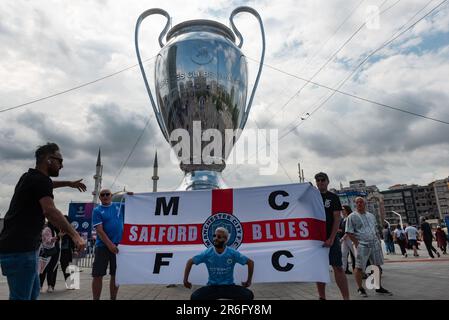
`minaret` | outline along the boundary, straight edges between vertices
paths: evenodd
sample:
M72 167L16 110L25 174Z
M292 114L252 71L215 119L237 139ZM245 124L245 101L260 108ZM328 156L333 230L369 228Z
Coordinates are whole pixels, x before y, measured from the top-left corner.
M153 192L157 192L157 181L159 180L158 173L158 163L157 156L157 152L156 150L155 157L153 167L153 174L152 178L153 182Z
M298 170L299 182L304 183L305 181L304 173L303 168L302 170L299 162L298 163Z
M93 193L92 191L93 197L92 203L97 203L98 201L99 193L101 189L102 177L102 171L103 167L101 163L101 151L99 147L99 149L97 158L96 169L96 174L94 175L95 185Z

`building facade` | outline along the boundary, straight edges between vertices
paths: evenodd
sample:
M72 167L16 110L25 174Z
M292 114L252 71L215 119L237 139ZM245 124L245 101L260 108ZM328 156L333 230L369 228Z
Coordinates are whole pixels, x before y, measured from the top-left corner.
M413 193L416 211L417 213L418 219L422 217L430 217L436 214L435 209L436 208L435 203L435 198L433 190L430 186L415 186L413 189Z
M429 184L429 189L434 193L433 202L433 207L432 214L434 218L443 219L449 214L449 178L437 180Z
M420 206L420 213L423 215L427 215L427 211L424 210L428 208L428 199L429 195L426 188L415 185L394 185L387 190L381 192L384 196L384 201L385 219L391 224L405 223L413 225L419 225L419 219L417 202L421 203L423 207Z
M419 225L421 216L442 221L449 215L449 178L438 180L432 182L426 186L398 184L391 187L387 190L381 191L375 186L366 186L365 180L358 180L350 181L349 187L342 187L336 192L339 196L342 203L349 205L354 209L355 205L354 201L357 196L363 196L367 201L367 210L375 214L379 219L382 224L386 221L391 225L395 225L401 222L413 225Z

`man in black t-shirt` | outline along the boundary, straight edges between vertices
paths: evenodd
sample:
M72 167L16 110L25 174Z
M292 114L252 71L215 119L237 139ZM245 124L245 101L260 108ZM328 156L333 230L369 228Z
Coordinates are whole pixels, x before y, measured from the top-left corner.
M23 174L17 184L8 210L4 219L4 227L0 234L0 261L3 275L7 277L11 300L33 300L37 299L40 289L38 270L38 249L40 245L41 234L46 218L56 227L70 236L78 249L83 249L85 245L84 241L56 207L53 200L53 188L68 186L84 191L87 187L80 181L65 181L53 182L49 177L57 177L62 167L63 159L58 146L52 142L38 148L35 153L36 159L36 167Z
M340 241L337 235L340 223L342 206L338 196L328 190L329 179L326 173L320 172L315 175L316 184L321 194L326 215L326 231L327 239L322 246L329 248L329 263L333 268L336 282L344 299L349 300L349 293L347 279L344 271L342 267L342 255ZM326 283L317 282L317 287L320 300L326 300L325 289Z

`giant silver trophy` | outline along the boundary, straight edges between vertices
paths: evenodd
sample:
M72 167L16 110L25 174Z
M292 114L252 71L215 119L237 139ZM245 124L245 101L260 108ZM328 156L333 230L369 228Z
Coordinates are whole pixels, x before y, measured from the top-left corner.
M178 190L191 190L225 188L221 173L225 167L225 161L233 148L226 148L225 144L235 145L238 135L230 141L229 136L225 136L225 129L242 130L246 124L263 65L265 50L265 36L262 20L257 11L249 7L238 7L230 14L230 24L240 42L236 45L234 33L223 24L209 20L193 20L180 23L169 30L171 19L166 11L155 8L143 12L137 20L135 32L135 44L137 57L143 77L158 124L166 140L173 146L178 143L169 139L175 129L185 129L189 133L191 150L189 158L178 156L181 168L185 173L184 179ZM234 16L242 12L251 13L259 20L262 37L262 52L256 80L248 103L247 98L248 80L246 59L240 49L243 44L243 38L233 22ZM144 18L154 14L159 14L167 17L167 22L159 38L160 50L155 63L155 85L157 105L154 100L146 75L140 54L138 38L140 26ZM214 162L205 161L194 152L200 146L202 150L208 143L195 138L194 131L199 129L203 131L209 129L217 129L221 135L221 154L213 154ZM164 35L167 42L163 43Z

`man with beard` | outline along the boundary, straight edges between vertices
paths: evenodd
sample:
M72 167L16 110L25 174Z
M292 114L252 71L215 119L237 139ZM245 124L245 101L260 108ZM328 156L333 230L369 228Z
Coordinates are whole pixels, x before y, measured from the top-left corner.
M53 198L53 189L61 187L72 187L84 192L87 188L80 180L74 181L52 181L50 177L57 177L63 166L63 158L56 143L48 143L37 149L35 153L36 161L36 167L23 174L17 184L8 210L5 216L4 227L0 235L0 261L3 275L7 277L11 300L36 300L40 292L40 284L38 272L38 250L40 246L41 234L46 218L49 222L72 238L76 248L81 251L85 246L85 242L62 214L55 206Z
M193 286L188 280L191 268L193 264L197 265L201 263L205 263L208 269L209 277L207 285L196 290L191 296L191 300L208 300L223 299L246 300L253 300L254 296L252 291L248 289L251 284L254 267L254 262L234 249L226 246L230 234L226 228L220 227L215 230L214 237L214 246L207 249L200 254L188 260L185 268L184 279L184 286L189 289ZM235 285L233 275L234 267L236 263L243 265L248 264L248 277L246 282L242 282L242 286Z

